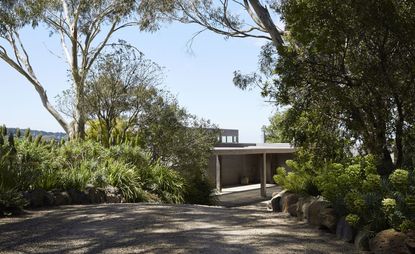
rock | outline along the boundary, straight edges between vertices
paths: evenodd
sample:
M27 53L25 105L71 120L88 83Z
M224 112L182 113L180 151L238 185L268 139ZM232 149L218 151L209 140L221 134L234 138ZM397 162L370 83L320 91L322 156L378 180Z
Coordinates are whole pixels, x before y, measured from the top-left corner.
M280 192L277 195L273 196L271 200L269 201L271 208L273 212L281 212L282 210L280 205L280 201L283 195L284 195L289 192L286 191L288 190L284 190Z
M410 254L411 252L407 247L405 243L407 237L404 233L395 231L394 229L387 229L389 230L384 230L378 233L370 242L370 250L375 254L387 254L391 253L398 254Z
M349 225L345 219L345 217L342 217L338 222L336 228L336 234L337 238L349 243L353 242L355 234L355 232L351 226Z
M320 211L320 227L326 228L327 229L332 233L336 233L336 229L338 220L338 217L336 212L334 208L328 207L329 208L325 208Z
M407 239L406 239L405 243L411 254L415 254L415 231L411 231L406 234L407 235Z
M69 194L73 204L88 204L89 202L89 200L87 194L81 191L74 189L70 189L69 191L68 189L68 194Z
M308 212L310 204L317 198L310 196L306 197L300 197L298 201L297 210L297 218L301 220L309 218L308 217Z
M118 188L116 187L111 186L107 186L104 190L105 194L105 199L107 203L121 203L124 201L122 196Z
M35 207L50 206L54 204L54 198L53 194L42 189L36 189L28 193L27 191L24 195L24 196L28 202L30 207Z
M90 203L104 203L106 200L106 194L105 189L101 188L96 188L92 186L87 186L85 190L87 196Z
M369 246L369 242L373 235L373 232L371 232L366 230L362 230L358 232L355 238L354 243L355 246L358 251L368 251L370 250Z
M45 202L44 202L46 206L53 206L55 201L53 193L50 191L49 190L46 194L45 198Z
M289 206L287 212L288 210L288 212L291 216L296 217L297 215L297 207L298 203L294 203L296 204L293 204Z
M312 225L319 226L322 224L322 218L323 210L329 207L330 205L330 203L329 202L322 199L323 198L318 198L318 199L311 202L308 208L308 213L307 222Z
M55 201L55 205L59 206L62 205L70 205L72 202L71 198L68 192L61 192L55 191L57 192L54 192Z
M286 192L285 194L281 196L280 203L280 207L283 213L284 212L288 212L288 210L289 206L290 206L297 203L299 199L299 195L298 194L290 193Z
M120 194L120 192L118 188L116 187L111 186L107 186L106 188L105 186L105 193L110 194L108 193L113 194Z
M109 203L122 203L122 196L120 195L110 194L106 194L106 202Z

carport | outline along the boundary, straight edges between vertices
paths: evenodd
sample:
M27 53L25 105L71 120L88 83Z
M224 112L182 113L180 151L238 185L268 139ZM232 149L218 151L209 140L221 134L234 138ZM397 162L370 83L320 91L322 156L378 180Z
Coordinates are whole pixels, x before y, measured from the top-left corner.
M278 166L282 166L286 167L285 162L286 159L291 159L295 150L290 144L284 143L279 143L275 144L258 144L253 146L239 147L215 147L213 150L213 162L210 167L211 177L214 175L214 180L216 184L216 188L218 192L221 192L223 183L223 178L226 173L228 179L234 175L235 178L239 177L241 170L240 168L251 168L251 171L259 171L260 193L261 197L266 197L266 192L267 176L268 174L268 179L273 170ZM224 165L223 161L226 156L231 156L237 159L233 159L233 163L229 159L227 166ZM243 156L250 156L251 163L248 167ZM273 167L271 164L271 159L273 162ZM238 166L232 165L238 163Z

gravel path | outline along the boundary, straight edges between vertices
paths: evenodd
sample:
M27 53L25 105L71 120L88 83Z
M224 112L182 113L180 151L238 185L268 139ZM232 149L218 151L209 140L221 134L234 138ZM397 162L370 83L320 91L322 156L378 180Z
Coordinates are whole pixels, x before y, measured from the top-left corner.
M335 236L312 228L305 224L298 222L284 214L269 213L255 206L236 208L213 207L190 205L125 204L103 204L99 205L65 206L52 209L32 211L21 217L0 219L0 253L218 253L353 253L353 246L335 240Z

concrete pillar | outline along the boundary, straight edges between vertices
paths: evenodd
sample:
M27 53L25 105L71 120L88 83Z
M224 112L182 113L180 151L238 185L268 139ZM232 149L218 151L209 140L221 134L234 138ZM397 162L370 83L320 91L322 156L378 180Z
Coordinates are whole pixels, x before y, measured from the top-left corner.
M218 192L221 192L221 159L219 155L214 156L216 157L216 188Z
M262 168L260 169L261 171L261 175L260 173L261 179L260 178L261 185L261 195L262 197L266 197L266 170L267 166L266 153L264 153L263 156Z

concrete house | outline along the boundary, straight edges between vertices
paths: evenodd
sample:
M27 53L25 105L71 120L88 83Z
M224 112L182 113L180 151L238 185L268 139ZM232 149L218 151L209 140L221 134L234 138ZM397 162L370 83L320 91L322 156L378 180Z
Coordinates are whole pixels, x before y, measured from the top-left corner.
M273 144L267 143L262 144L246 143L239 143L239 130L221 129L220 143L214 148L212 157L210 158L209 165L208 174L211 180L216 183L216 189L220 192L223 187L227 187L251 184L261 184L261 196L266 196L266 183L274 183L273 177L276 168L282 166L287 168L285 161L292 158L295 150L289 143L277 143Z

